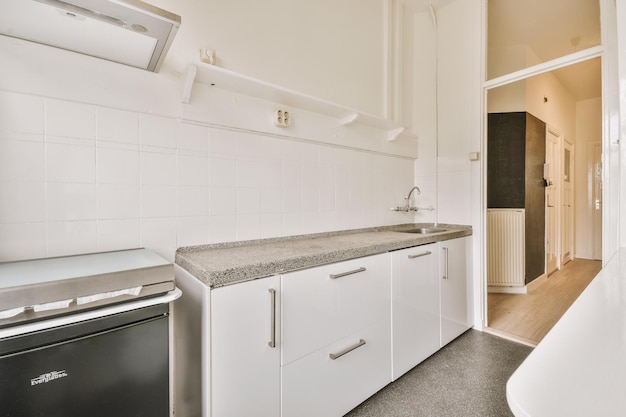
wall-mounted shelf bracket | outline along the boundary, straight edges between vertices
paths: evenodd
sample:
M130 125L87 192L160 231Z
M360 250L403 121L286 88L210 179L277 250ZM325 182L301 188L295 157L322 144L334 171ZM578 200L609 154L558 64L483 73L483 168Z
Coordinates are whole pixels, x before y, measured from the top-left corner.
M182 75L181 80L181 102L187 104L190 100L192 88L196 77L197 72L197 68L194 64L190 64Z
M354 112L340 119L339 122L342 125L347 125L351 124L355 122L359 119L359 113L355 112Z
M387 140L391 142L391 141L395 141L398 137L401 134L405 131L405 127L401 127L391 130L390 129L387 133Z

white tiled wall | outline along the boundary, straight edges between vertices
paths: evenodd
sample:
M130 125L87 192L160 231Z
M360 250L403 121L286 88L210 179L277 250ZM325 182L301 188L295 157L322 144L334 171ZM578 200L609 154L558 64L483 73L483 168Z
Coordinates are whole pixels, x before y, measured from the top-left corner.
M388 209L400 204L413 182L413 160L287 138L281 138L233 129L186 123L178 119L61 100L0 91L0 261L104 251L147 246L172 261L176 247L225 241L253 239L409 222L412 218Z

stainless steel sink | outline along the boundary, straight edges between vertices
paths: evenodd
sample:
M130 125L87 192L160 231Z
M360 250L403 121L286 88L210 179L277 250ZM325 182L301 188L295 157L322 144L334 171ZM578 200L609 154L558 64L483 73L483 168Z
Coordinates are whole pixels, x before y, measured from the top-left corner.
M435 228L424 228L420 227L420 228L409 229L405 230L399 230L400 232L407 233L425 234L429 234L445 232L446 230L447 229Z

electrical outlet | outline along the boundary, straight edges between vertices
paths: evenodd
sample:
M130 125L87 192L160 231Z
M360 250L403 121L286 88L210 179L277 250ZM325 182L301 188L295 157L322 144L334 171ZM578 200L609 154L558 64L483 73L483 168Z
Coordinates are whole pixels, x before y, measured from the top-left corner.
M289 126L291 121L291 117L289 112L281 109L278 109L274 111L273 116L273 123L276 127L280 127L284 128Z

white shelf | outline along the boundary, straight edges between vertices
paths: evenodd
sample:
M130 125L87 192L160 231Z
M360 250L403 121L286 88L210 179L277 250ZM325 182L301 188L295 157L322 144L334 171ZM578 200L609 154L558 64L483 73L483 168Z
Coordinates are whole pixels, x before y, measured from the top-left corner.
M356 124L361 124L387 131L388 140L393 141L401 134L406 135L404 127L399 123L363 112L328 101L304 94L295 91L212 65L197 62L189 67L181 77L181 100L187 103L191 95L191 89L194 81L226 90L282 104L288 106L336 118L339 124L346 126Z

